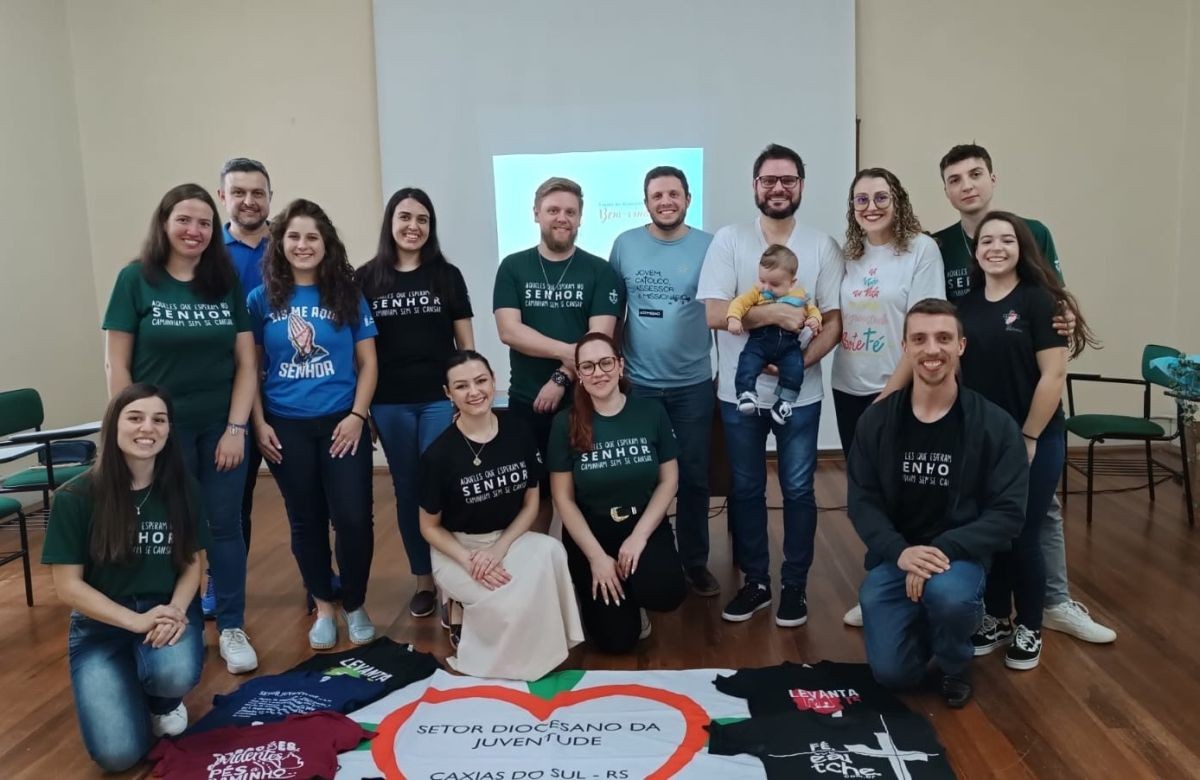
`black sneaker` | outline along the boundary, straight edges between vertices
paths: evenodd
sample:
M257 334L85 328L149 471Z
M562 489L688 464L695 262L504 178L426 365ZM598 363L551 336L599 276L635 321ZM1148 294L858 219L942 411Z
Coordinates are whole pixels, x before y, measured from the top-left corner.
M999 647L1009 644L1013 635L1013 629L1011 623L1007 618L1001 619L985 614L981 625L971 638L975 656L980 656L988 654Z
M1005 653L1005 665L1009 668L1016 670L1029 670L1038 666L1042 647L1041 630L1032 630L1019 623L1016 627L1015 637Z
M432 590L418 590L410 600L409 609L410 614L414 617L419 618L427 617L433 615L437 609L438 605L436 593Z
M967 670L963 671L957 674L944 674L940 683L941 694L949 707L957 709L961 708L972 698L973 690Z
M708 597L719 595L720 586L717 580L705 566L699 565L688 568L685 572L686 579L692 590L701 596Z
M757 583L747 582L727 605L722 613L722 619L731 622L742 622L751 618L757 611L769 607L771 603L771 593L767 586Z
M803 625L807 622L807 607L805 590L799 587L785 585L781 590L781 598L775 621L778 626L785 627L795 627Z

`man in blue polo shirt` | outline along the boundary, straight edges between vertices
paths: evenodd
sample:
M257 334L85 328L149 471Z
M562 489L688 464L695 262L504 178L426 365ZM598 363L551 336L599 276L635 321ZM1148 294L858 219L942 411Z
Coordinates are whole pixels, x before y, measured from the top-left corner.
M227 160L220 171L219 199L229 216L229 221L223 227L224 243L246 295L262 284L261 262L268 246L269 232L268 220L271 194L269 174L261 162L248 158L238 157ZM254 490L262 460L253 436L248 436L247 470L242 503L242 525L244 541L248 552L251 536L251 516ZM215 605L210 579L201 602L207 616Z
M619 234L611 250L610 263L619 277L627 302L621 335L633 396L653 398L664 406L680 446L675 534L688 581L693 590L702 596L716 596L720 585L708 569L709 455L714 399L711 359L712 338L707 326L704 304L695 299L699 276L712 235L684 223L691 200L686 175L677 168L662 166L649 170L644 180L644 201L651 223Z

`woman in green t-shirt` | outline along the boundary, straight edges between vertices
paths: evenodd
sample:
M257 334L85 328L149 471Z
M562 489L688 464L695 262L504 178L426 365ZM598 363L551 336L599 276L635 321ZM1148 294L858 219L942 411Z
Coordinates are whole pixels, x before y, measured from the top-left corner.
M173 426L173 407L165 392L149 384L133 384L120 391L108 406L101 428L101 454L94 467L55 493L41 561L50 565L57 595L72 608L68 644L71 682L83 741L93 760L107 771L125 771L143 758L158 736L180 734L189 724L182 697L198 683L203 663L203 621L197 596L201 573L199 553L208 543L207 527L201 515L194 481L188 477Z
M687 594L682 566L669 523L663 522L678 485L677 446L665 409L655 401L630 396L618 344L608 335L592 331L576 344L575 359L579 378L572 407L554 417L547 457L553 500L566 531L563 539L585 629L594 645L604 652L623 653L650 634L651 626L645 610L668 611L676 609Z
M168 190L155 210L138 260L119 271L104 317L106 370L110 398L135 381L160 386L171 394L175 410L172 429L188 471L198 480L213 538L208 555L220 652L230 674L246 673L258 667L257 656L244 630L247 553L242 530L242 499L246 478L246 432L257 386L255 349L245 295L222 241L213 239L218 211L208 191L195 184L183 184Z

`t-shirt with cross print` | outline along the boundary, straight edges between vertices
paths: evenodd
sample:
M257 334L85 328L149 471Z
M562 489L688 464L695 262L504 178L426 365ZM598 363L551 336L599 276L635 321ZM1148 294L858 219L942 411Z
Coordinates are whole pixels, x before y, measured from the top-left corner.
M919 715L898 713L886 715L859 710L844 713L842 717L825 716L812 711L787 713L757 717L731 724L710 723L709 753L716 755L750 754L762 761L768 780L799 780L803 778L872 778L902 780L948 780L956 777L931 726Z

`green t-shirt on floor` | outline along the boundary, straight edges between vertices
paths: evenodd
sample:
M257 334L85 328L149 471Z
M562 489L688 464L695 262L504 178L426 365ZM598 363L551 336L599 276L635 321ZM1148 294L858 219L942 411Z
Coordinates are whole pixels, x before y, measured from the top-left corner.
M103 320L103 329L134 334L131 375L134 382L145 382L166 388L171 395L174 408L174 424L192 429L226 422L235 371L234 351L237 333L251 331L251 324L242 289L238 283L218 302L206 302L195 293L190 284L176 280L164 271L157 285L150 284L143 275L140 264L134 263L124 267L118 275Z
M89 559L93 506L90 473L84 473L55 492L43 546L42 563L83 565L84 581L111 599L136 595L157 595L173 593L177 577L172 562L173 540L165 504L159 493L153 487L133 492L132 499L135 506L140 506L140 523L131 561L123 565L108 564L94 565ZM198 549L205 549L209 543L209 531L198 501L193 501L192 506L195 519ZM192 496L199 496L199 485L191 484Z
M522 323L551 339L573 344L587 333L589 317L605 315L619 316L624 306L617 274L606 261L578 248L571 259L563 261L546 261L535 247L507 256L499 267L494 287L493 310L511 308L520 310ZM532 402L560 362L553 359L527 356L513 349L510 353L511 370L509 396L519 401Z
M549 472L572 472L576 503L586 516L608 516L612 508L645 507L658 483L658 465L678 458L678 447L664 406L654 400L627 396L623 409L611 417L595 414L593 420L593 448L587 453L575 452L569 445L569 410L560 411L554 419L548 445L547 466Z
M946 280L947 300L953 302L959 300L971 291L969 272L971 259L975 249L974 240L966 235L959 221L933 234L941 252ZM1043 223L1034 219L1022 218L1029 227L1040 250L1060 279L1065 283L1057 253L1051 233Z

